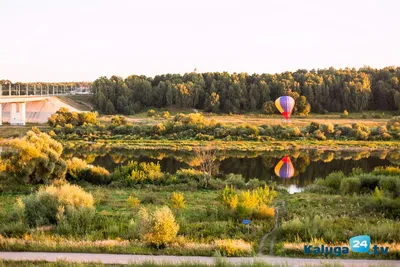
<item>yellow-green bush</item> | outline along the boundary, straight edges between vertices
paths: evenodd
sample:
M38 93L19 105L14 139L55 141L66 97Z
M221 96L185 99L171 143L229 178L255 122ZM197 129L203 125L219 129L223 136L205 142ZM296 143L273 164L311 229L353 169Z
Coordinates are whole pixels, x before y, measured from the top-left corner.
M257 188L253 190L241 191L238 194L232 186L226 186L221 193L221 198L224 205L230 209L236 211L238 215L243 216L250 216L252 215L257 216L257 214L260 216L270 217L269 214L272 214L271 210L268 210L268 207L272 202L277 195L277 192L273 189L271 189L267 186Z
M89 182L95 184L106 184L110 183L110 173L103 167L97 166L93 166L78 158L75 157L67 161L67 172L66 176L67 180L81 180Z
M183 193L178 192L174 192L171 194L171 198L172 206L174 209L181 209L185 208L185 204L186 202Z
M140 205L140 201L137 197L136 198L134 194L131 194L128 198L126 202L127 202L127 203L131 208L135 208L139 206Z
M389 131L400 132L400 116L396 116L392 118L387 122L387 127Z
M224 239L222 240L216 240L215 243L219 249L221 253L225 256L231 257L238 256L247 256L251 254L253 250L251 244L241 239Z
M173 241L176 237L179 230L179 226L175 220L175 218L171 210L166 206L157 209L151 213L145 208L141 208L138 215L139 215L138 225L140 238L144 241L151 245L158 247L163 247L167 245Z
M65 213L75 208L85 208L92 209L94 202L92 195L86 192L78 186L67 183L59 186L49 185L51 186L42 187L36 192L23 199L24 209L24 217L27 223L32 226L56 224L58 220L64 216L69 216Z
M53 180L63 178L66 172L67 166L65 161L61 158L62 150L63 150L62 145L45 133L41 133L37 128L32 128L22 139L14 139L7 144L11 147L11 150L3 154L3 163L6 167L2 174L7 178L23 183L36 183L38 184L49 183Z
M264 204L262 204L258 206L255 212L255 217L259 218L260 219L271 218L275 217L275 209Z

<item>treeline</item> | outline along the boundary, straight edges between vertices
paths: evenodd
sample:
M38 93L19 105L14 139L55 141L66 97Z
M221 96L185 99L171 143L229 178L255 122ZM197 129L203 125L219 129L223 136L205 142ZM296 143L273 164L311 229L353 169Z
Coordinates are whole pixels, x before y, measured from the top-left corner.
M368 67L357 69L340 69L298 70L294 72L286 72L278 74L258 74L236 73L230 74L226 72L203 73L169 74L150 77L133 75L124 79L117 76L99 78L93 83L94 101L96 108L101 112L109 114L121 113L126 114L133 114L147 107L168 108L166 107L196 108L211 112L236 113L263 110L267 113L277 112L273 105L273 101L281 95L291 95L296 101L294 112L306 114L311 111L318 113L352 111L352 112L370 110L400 110L400 67L387 67L383 69L375 69Z

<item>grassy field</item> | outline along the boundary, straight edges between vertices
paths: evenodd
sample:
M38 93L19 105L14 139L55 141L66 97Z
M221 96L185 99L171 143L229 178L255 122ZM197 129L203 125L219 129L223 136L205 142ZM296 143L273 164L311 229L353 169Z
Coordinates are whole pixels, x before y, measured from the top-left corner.
M43 251L109 253L184 255L196 255L213 256L216 250L211 245L213 240L230 238L243 240L251 243L255 251L257 251L260 239L274 227L274 220L253 220L249 231L241 222L242 218L232 216L229 210L223 207L219 199L220 190L197 190L189 185L159 186L146 186L135 189L124 188L117 189L101 186L88 186L84 188L93 194L96 202L96 217L94 223L85 234L64 233L60 237L55 228L44 230L31 230L24 234L23 232L10 234L15 237L6 238L8 232L15 231L15 227L9 225L3 229L3 239L0 238L0 251ZM373 238L372 243L383 244L382 240L387 240L390 252L387 258L400 259L400 223L394 219L386 218L384 213L368 211L367 206L369 196L357 196L326 195L310 193L301 193L290 195L280 192L274 205L285 202L285 206L279 219L281 227L277 235L267 242L263 250L265 254L304 257L303 248L304 243L317 244L341 244L350 237L361 234L370 234ZM183 192L186 200L186 207L180 211L176 211L176 219L180 226L179 235L180 241L164 249L156 249L144 246L136 237L133 225L137 217L138 207L128 206L127 199L132 194L141 200L141 205L150 209L165 205L171 205L170 196L173 191ZM32 189L22 188L19 193L2 192L0 196L0 210L5 214L12 214L15 198L28 193ZM351 257L364 258L369 256L362 254L351 254ZM268 251L272 241L273 251Z
M32 127L37 127L42 131L46 131L50 130L50 127L46 124L30 124L30 123L24 126L11 126L8 124L3 124L0 128L0 141L2 137L3 138L10 138L21 137L25 135L28 131L32 129Z
M257 113L241 114L224 114L202 113L207 120L215 119L217 122L221 122L230 125L238 125L246 123L259 126L260 125L276 125L280 124L300 127L304 127L308 125L312 122L339 124L345 124L360 123L370 127L375 127L386 124L389 119L395 115L389 112L382 116L382 118L372 118L375 116L373 112L368 113L358 113L352 114L347 118L342 118L340 113L324 114L310 114L306 117L300 116L293 116L289 122L286 122L281 115L269 115ZM166 119L159 115L163 112L158 112L156 116L149 117L145 111L137 114L128 116L128 121L132 123L147 124L153 124L165 121ZM194 113L194 111L190 109L173 109L169 111L171 116L181 113L186 114ZM104 115L100 115L100 121L104 122L108 122L112 116ZM363 119L363 115L367 117ZM383 114L381 113L375 113L377 114Z

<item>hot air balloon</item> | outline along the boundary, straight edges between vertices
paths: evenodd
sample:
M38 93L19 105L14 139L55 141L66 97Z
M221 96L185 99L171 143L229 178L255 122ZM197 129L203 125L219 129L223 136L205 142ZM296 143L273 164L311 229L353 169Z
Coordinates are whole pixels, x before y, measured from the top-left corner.
M284 156L278 163L275 167L275 169L274 170L276 175L282 178L289 178L293 177L295 170L293 165L291 161L289 156Z
M275 104L277 108L285 118L287 120L288 120L292 112L293 108L295 104L295 100L292 97L288 96L281 96L283 97L279 97L275 102Z

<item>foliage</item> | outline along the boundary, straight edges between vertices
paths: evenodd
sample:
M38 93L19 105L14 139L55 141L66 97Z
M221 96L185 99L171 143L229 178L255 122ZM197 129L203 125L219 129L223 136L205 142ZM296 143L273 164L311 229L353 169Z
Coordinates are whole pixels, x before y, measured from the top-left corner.
M272 101L268 101L263 104L263 110L265 114L272 114L276 113L277 109L276 111L275 103Z
M127 120L125 116L115 115L116 116L112 116L111 120L111 124L114 126L118 126L125 125L127 124Z
M56 179L63 178L66 172L67 167L65 161L61 158L62 148L61 144L54 140L48 135L46 133L42 133L37 129L34 128L32 131L28 131L25 137L21 139L14 139L9 142L10 151L4 154L3 164L6 166L4 175L8 178L12 178L17 181L27 183L37 184L44 183L48 183Z
M40 188L37 192L30 195L23 199L24 209L24 217L29 225L35 226L55 224L65 216L69 216L68 214L73 212L73 209L78 208L86 208L89 210L93 208L94 201L92 196L90 193L86 193L83 189L75 185L66 184L57 187L52 185Z
M225 184L226 183L227 185L231 185L238 189L240 189L245 188L246 184L244 177L240 174L235 174L231 173L226 176Z
M342 180L341 179L340 188L340 192L343 194L351 194L355 193L357 194L360 192L361 182L359 178L357 177L349 177Z
M179 181L186 182L193 180L200 182L204 176L204 173L201 171L194 169L179 169L176 173L175 175Z
M89 182L93 184L107 184L111 182L110 178L110 174L104 167L96 166L91 165L86 163L85 161L75 157L67 161L67 172L66 176L67 180L71 180L80 181L80 180Z
M161 168L159 163L148 163L144 162L140 163L134 161L130 161L127 165L117 168L112 175L112 180L116 181L120 181L128 185L132 185L140 183L145 183L161 181L163 177L163 173L161 172Z
M56 125L62 126L66 126L68 123L70 128L74 126L80 126L86 124L96 124L97 122L97 113L93 112L87 112L83 113L71 112L66 108L60 108L57 112L51 115L48 121L49 125L53 127L58 126Z
M172 242L176 237L180 226L176 223L174 215L168 207L165 206L157 209L153 212L149 212L146 208L141 208L139 212L139 219L138 224L140 227L140 235L143 240L152 245L158 247L164 247L168 244Z
M185 208L185 204L186 202L183 193L177 192L173 192L171 195L171 199L172 207L175 209L181 209Z
M226 186L221 193L221 199L223 204L231 210L235 210L240 217L247 216L256 216L260 217L264 216L269 217L269 215L274 214L269 206L277 195L277 192L273 188L271 189L267 186L257 188L253 190L241 191L239 193L231 186Z
M384 167L378 166L380 167L376 167L372 172L372 174L380 175L399 176L400 176L400 167L394 166L388 166Z
M237 208L239 200L238 201L238 196L233 187L231 186L225 186L225 187L221 193L221 197L224 204L230 209L234 210Z
M235 257L244 256L250 254L251 254L252 250L253 250L251 244L248 243L243 240L223 239L225 240L216 240L215 242L219 249L222 253L222 255L230 257Z
M331 188L337 192L339 192L339 191L341 184L342 179L346 178L345 177L344 173L341 171L337 171L329 174L325 179L326 180L319 180L318 179L317 184Z
M391 118L387 123L387 129L390 131L400 132L400 116L398 116Z
M93 82L94 102L96 108L101 112L112 112L127 114L133 114L143 109L152 107L161 108L174 106L178 107L202 109L213 112L234 113L240 113L263 109L269 114L276 110L271 102L283 95L290 95L295 99L296 103L294 112L305 115L310 111L319 113L348 111L353 112L372 110L395 110L399 109L398 92L398 81L400 77L400 67L389 67L381 69L373 69L369 67L364 67L357 70L353 68L337 69L332 68L315 71L300 70L275 74L257 74L217 72L209 73L164 74L151 77L132 75L124 79L117 76L107 77L100 77ZM349 116L344 112L343 116Z
M129 206L129 207L134 208L138 207L140 204L141 203L139 199L133 194L131 194L126 201Z

